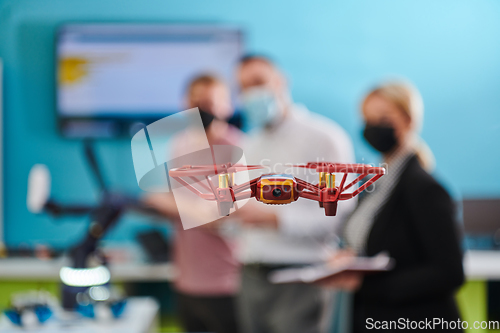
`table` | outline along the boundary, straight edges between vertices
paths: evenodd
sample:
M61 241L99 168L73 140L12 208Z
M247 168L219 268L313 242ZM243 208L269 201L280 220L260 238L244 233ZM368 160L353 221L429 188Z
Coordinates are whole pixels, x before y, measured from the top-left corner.
M472 250L466 252L464 258L464 270L468 280L500 280L500 251L486 251Z
M50 260L42 260L34 258L9 258L0 260L0 280L23 280L52 281L59 280L59 272L62 267L68 265L69 262L67 258L62 258ZM122 263L110 264L109 267L111 273L112 281L121 282L143 282L166 281L171 281L175 278L176 272L174 265L170 262L158 264L140 263Z
M0 260L0 280L25 280L50 281L59 280L59 269L68 263L67 257L53 260L41 260L34 258L8 258ZM142 263L122 263L110 264L109 267L113 281L122 282L156 282L165 281L170 282L175 278L176 272L175 267L171 262L158 264ZM470 280L500 280L500 251L484 251L472 250L466 252L464 256L464 268L466 276Z

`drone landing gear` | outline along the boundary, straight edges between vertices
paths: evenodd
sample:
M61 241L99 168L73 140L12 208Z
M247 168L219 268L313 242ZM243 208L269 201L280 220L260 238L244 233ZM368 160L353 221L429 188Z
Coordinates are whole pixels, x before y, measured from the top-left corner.
M217 202L218 210L218 212L221 217L226 216L228 216L230 213L231 208L233 208L234 204L233 202Z
M325 209L325 215L328 216L334 216L336 215L337 207L337 203L339 202L324 202L322 204ZM320 203L321 205L321 202Z

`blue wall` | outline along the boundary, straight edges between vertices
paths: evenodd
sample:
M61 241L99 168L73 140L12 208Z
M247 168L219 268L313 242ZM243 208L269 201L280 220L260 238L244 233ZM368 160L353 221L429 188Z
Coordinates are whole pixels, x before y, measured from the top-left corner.
M47 217L31 215L24 206L29 168L36 163L47 163L53 174L53 191L55 196L69 202L74 200L95 201L94 186L82 163L80 142L60 139L56 132L54 101L54 29L59 23L74 21L126 21L155 22L216 21L239 24L247 31L248 50L265 52L275 57L288 75L295 100L306 104L310 109L333 118L349 131L355 142L358 161L372 162L377 157L361 142L358 104L363 92L379 79L392 75L407 76L421 89L426 105L426 116L423 137L435 153L439 173L455 183L465 197L488 197L500 195L500 178L495 173L500 161L498 145L500 140L500 2L496 0L402 1L348 1L316 0L299 2L258 0L251 1L171 0L148 1L102 0L56 0L52 1L0 0L0 53L5 65L5 118L3 135L5 140L5 231L8 244L47 242L57 246L67 246L77 238L85 226L84 219L56 224ZM113 185L137 193L128 140L99 142L98 147ZM128 239L136 230L147 227L147 223L131 215L109 236L114 239Z

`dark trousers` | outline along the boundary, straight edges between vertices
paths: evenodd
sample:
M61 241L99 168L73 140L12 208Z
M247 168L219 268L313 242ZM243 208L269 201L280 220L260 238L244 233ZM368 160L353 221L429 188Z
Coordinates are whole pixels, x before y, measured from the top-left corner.
M333 293L311 284L272 284L268 279L269 269L264 266L246 265L242 271L242 283L238 301L242 332L247 333L320 333L327 332L331 323L333 302Z
M178 293L178 309L181 322L186 332L201 332L224 333L238 333L238 326L236 318L235 297L231 296L222 296L218 297L208 296L194 296Z

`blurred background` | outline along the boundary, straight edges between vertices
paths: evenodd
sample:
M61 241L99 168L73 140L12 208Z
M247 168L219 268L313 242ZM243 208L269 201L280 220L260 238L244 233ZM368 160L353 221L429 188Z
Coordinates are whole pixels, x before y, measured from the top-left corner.
M500 159L498 148L500 138L500 3L494 0L404 1L387 0L339 1L250 1L90 0L86 1L66 0L37 1L31 0L0 0L0 58L3 64L1 83L2 129L3 220L0 224L0 240L11 254L29 256L38 245L46 246L56 252L64 250L75 243L87 229L88 219L84 217L53 219L49 216L31 214L26 207L27 174L35 163L46 164L52 173L52 195L64 202L94 203L100 194L82 155L82 137L95 137L93 144L108 183L113 188L133 194L140 194L134 172L129 140L139 124L159 119L163 114L182 110L182 82L202 64L196 58L183 57L184 52L194 52L225 76L234 88L234 67L239 56L250 51L269 55L287 75L294 100L339 123L353 138L357 162L378 163L378 155L362 141L359 104L363 94L381 79L406 77L422 91L425 106L424 137L436 157L437 175L463 204L468 246L474 250L500 250L500 178L496 174ZM142 256L137 234L156 229L168 241L169 228L137 214L128 214L104 238L110 249L128 247L131 253L122 261ZM148 57L147 48L170 48L180 53L172 57L172 67L178 77L172 82L173 96L160 95L161 72L170 68L155 68L154 59ZM480 317L499 306L488 301L486 283L471 285ZM145 99L124 99L119 95L129 89L143 89L151 94ZM124 69L143 74L135 83L112 75ZM4 290L0 295L0 305L7 306L9 294ZM480 271L476 280L484 281L500 278L487 276ZM189 48L176 47L180 40L189 40ZM500 258L480 266L500 266ZM206 39L214 42L209 46L199 44ZM136 292L150 287L138 285ZM238 106L235 89L234 103Z

